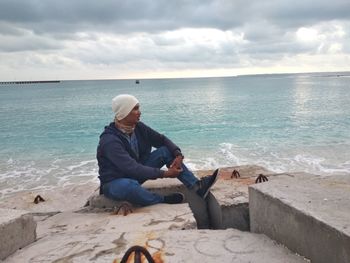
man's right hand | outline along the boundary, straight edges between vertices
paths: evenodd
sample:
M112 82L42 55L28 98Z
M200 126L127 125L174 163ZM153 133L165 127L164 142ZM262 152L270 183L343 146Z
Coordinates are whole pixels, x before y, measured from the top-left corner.
M182 163L184 157L182 155L178 155L173 161L171 165L169 166L171 167L175 166L176 167L180 169L181 169Z
M173 166L169 168L168 169L168 170L164 172L164 178L175 178L183 171L182 168L178 168L174 166Z

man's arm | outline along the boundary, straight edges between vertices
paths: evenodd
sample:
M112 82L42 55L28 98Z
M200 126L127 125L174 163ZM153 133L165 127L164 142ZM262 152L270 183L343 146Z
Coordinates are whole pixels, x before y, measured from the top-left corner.
M176 178L182 171L181 165L173 165L165 171L158 168L154 168L142 165L132 158L129 155L125 149L121 150L119 145L115 143L110 143L107 147L105 152L105 156L114 164L121 173L126 175L130 178L137 180L142 180L142 181L151 179L164 178Z
M164 177L164 172L158 168L149 167L141 164L131 157L120 140L116 140L115 137L107 141L102 145L101 154L111 162L112 162L118 172L136 180L140 180L155 179Z

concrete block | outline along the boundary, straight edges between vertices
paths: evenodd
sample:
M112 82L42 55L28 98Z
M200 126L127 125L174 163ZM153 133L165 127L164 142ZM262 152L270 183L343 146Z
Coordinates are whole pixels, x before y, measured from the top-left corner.
M285 245L293 251L308 258L313 262L327 263L331 262L344 263L350 263L350 177L344 178L331 177L325 178L307 175L298 177L288 176L282 177L278 180L259 184L249 187L249 205L251 232L263 233L275 240Z
M188 204L177 204L173 205L163 204L152 205L152 206L133 208L133 212L126 215L122 214L116 214L113 212L93 212L89 211L73 212L63 212L41 221L37 228L37 234L39 239L57 234L64 234L68 236L79 234L104 234L116 232L154 231L161 230L172 230L195 229L197 228L195 219Z
M196 220L199 229L219 229L234 228L245 231L249 231L249 218L248 195L248 185L255 183L255 178L262 173L266 175L275 175L261 166L251 165L221 168L219 174L219 178L217 182L212 188L211 193L205 201L194 192L185 188L183 184L178 180L170 179L150 180L143 185L151 191L164 195L174 192L182 192L186 198L185 202L188 202ZM119 206L121 202L108 199L101 195L96 191L89 199L89 203L91 207L104 208L111 208ZM213 170L208 170L204 171L197 171L196 174L199 178L213 173ZM231 178L231 174L234 169L238 170L241 174L241 178Z
M179 181L172 179L161 179L157 180L152 180L148 181L144 184L142 185L151 191L161 194L165 195L174 192L184 192L184 187ZM99 193L99 189L96 189L93 193L88 199L88 203L90 207L97 208L111 208L118 207L124 201L115 201L107 198L102 194L101 196Z
M100 195L99 192L99 190L95 190L95 192L88 198L88 202L87 205L94 208L99 208L103 209L105 208L109 208L114 209L112 208L118 207L125 202L120 201L116 201L111 199L106 198L104 195Z
M53 214L58 212L69 211L82 208L86 202L88 198L95 190L99 188L99 184L97 183L90 182L84 184L74 185L58 186L53 189L44 189L28 191L24 191L1 199L0 202L0 208L24 210L29 211L36 214ZM39 195L46 201L36 204L33 202L37 195Z
M211 226L208 210L207 202L201 198L195 193L187 189L180 181L172 179L162 179L160 180L151 180L146 182L144 186L151 191L159 194L164 195L170 194L174 192L180 192L184 194L185 198L184 202L189 204L197 223L198 229L211 228L221 228L217 226L217 221L214 222L214 226ZM97 189L88 199L89 206L93 208L112 208L117 207L124 202L119 201L115 201L107 198L103 195L99 195L99 191ZM213 208L213 205L215 205L215 197L211 196L210 200L211 200L209 208ZM216 209L213 213L218 211Z
M80 234L63 233L41 238L29 249L24 249L16 253L9 258L6 263L29 262L93 262L97 263L110 262L119 262L127 250L132 246L136 245L141 246L147 249L156 262L166 262L170 263L187 262L199 262L203 263L220 262L267 263L278 263L282 262L295 263L307 262L303 258L293 253L284 247L278 245L273 241L264 235L253 234L232 229L226 230L177 230L134 232L130 232L111 230L107 232L100 233Z
M222 216L220 229L235 228L244 231L249 231L249 216L248 193L248 186L255 183L255 179L259 174L270 175L270 177L275 174L259 166L253 165L245 165L241 166L220 168L219 179L212 189L212 193L215 197L221 209L221 216ZM232 177L232 173L233 169L239 171L241 177L237 178ZM207 171L206 174L209 174L213 171Z
M8 256L13 253L17 250L24 247L29 244L35 241L36 237L36 223L33 218L27 211L7 209L0 209L0 260L4 259Z

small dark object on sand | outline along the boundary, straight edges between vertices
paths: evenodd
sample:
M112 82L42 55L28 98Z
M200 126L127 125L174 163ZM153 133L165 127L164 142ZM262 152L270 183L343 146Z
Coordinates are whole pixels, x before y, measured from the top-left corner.
M231 178L236 178L241 177L239 172L238 171L234 169L231 175Z
M256 178L255 183L259 183L268 181L268 178L262 174L258 174L260 175Z
M39 195L37 195L34 199L34 203L37 204L40 202L45 202L45 200Z
M132 205L130 203L124 202L118 207L115 207L113 213L113 214L118 215L120 211L125 216L133 212L132 207Z
M142 260L141 259L141 255L143 254L149 263L155 263L155 261L150 254L147 249L141 246L131 246L126 252L120 262L123 263L129 262L129 260L128 260L131 254L134 252L134 262L136 263L140 263L144 261Z

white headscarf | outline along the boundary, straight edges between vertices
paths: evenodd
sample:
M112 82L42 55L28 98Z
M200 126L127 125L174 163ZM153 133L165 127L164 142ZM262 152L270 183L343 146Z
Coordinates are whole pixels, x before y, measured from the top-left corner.
M112 99L112 109L115 113L116 115L116 119L119 121L125 118L139 102L134 96L126 94L122 94L117 96Z

